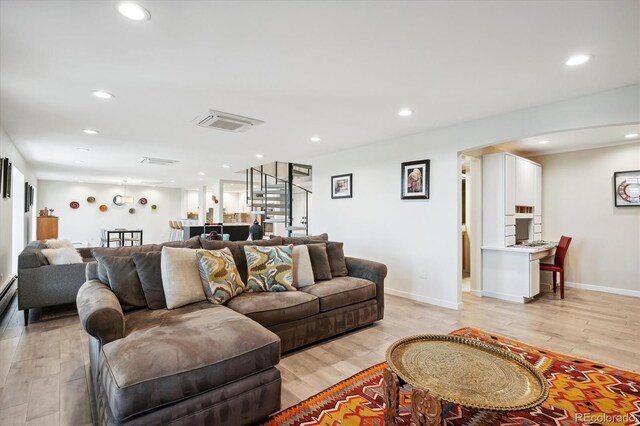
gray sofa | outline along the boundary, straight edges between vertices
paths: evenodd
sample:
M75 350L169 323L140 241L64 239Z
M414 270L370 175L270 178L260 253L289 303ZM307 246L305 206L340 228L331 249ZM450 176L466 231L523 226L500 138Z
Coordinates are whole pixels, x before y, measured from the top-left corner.
M83 259L83 263L66 265L50 265L41 251L46 247L42 241L37 240L29 243L18 257L18 309L23 310L25 325L28 324L29 309L75 303L78 290L85 281L85 275L86 264L93 261L91 252L92 248L82 248L78 250Z
M98 280L98 266L94 263L87 268L87 281L78 292L77 303L81 323L89 335L92 408L94 423L112 425L191 424L239 425L256 423L280 408L281 373L276 368L281 354L311 343L370 324L383 318L385 266L379 263L346 257L348 276L338 277L294 291L274 293L244 293L219 306L205 301L170 310L142 308L125 312L111 288ZM155 251L160 247L141 246L127 249L110 249L109 254L126 256L135 251ZM238 253L236 243L223 242ZM281 245L283 240L274 240L270 245Z

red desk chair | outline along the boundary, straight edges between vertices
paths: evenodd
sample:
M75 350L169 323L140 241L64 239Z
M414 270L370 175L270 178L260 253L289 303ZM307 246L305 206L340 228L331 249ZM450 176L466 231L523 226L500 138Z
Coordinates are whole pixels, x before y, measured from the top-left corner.
M553 264L540 263L540 271L548 271L552 273L553 281L553 291L556 292L556 272L560 273L560 289L561 299L564 299L564 262L566 254L572 238L565 236L561 236L561 238L556 249Z

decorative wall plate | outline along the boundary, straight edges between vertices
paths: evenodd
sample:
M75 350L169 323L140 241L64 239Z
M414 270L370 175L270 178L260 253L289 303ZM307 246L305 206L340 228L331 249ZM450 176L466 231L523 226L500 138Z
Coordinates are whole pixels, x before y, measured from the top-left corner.
M99 206L99 210L102 212L104 212L108 211L108 206L103 204Z
M126 203L122 202L119 202L121 195L116 195L113 199L113 204L117 206L122 206Z
M146 198L140 198L139 200L139 204L144 205L146 205L148 201L147 200Z
M151 204L151 209L153 210L157 210L158 206L154 204L152 206Z
M77 209L81 206L80 205L77 201L73 201L70 203L70 207L73 209Z
M614 188L615 206L618 207L632 207L630 206L640 207L640 170L631 171L614 172Z
M134 214L135 212L135 208L130 208L129 211L130 214Z
M90 203L90 204L95 202L96 201L95 197L91 196L90 196L87 198L87 202Z

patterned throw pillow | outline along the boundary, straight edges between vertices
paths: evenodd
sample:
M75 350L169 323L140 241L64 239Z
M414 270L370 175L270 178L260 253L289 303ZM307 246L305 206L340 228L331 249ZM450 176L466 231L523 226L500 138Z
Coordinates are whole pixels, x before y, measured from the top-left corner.
M267 291L271 292L288 291L297 290L293 285L293 261L292 257L293 245L286 246L245 246L244 249L247 261L248 270L247 289L248 292L258 292Z
M196 250L196 253L203 287L208 300L214 304L222 304L228 300L240 294L246 290L244 283L241 281L240 276L235 264L231 250L227 247L220 250Z

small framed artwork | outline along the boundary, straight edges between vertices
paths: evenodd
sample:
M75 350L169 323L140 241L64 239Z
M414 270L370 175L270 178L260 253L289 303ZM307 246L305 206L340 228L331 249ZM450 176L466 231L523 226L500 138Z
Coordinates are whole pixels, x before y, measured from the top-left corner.
M418 161L404 162L401 166L401 199L405 200L416 199L429 199L430 173L430 160L420 160Z
M615 207L640 207L640 170L636 170L632 171L623 171L614 173L614 187Z
M331 199L352 198L352 187L353 181L352 174L345 174L341 175L331 176Z
M12 169L12 164L7 157L2 160L3 163L2 168L2 198L11 198L11 191Z

